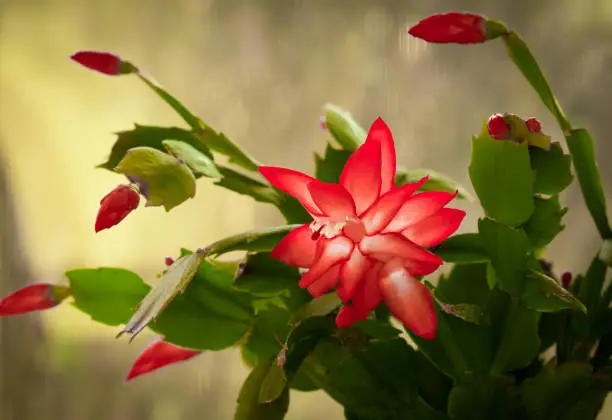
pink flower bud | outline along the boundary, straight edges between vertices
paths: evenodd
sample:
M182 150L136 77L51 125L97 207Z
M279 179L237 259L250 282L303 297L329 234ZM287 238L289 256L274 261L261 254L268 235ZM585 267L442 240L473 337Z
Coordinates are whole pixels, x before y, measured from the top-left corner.
M131 380L139 376L146 374L163 367L169 365L185 361L192 358L201 353L200 351L182 348L160 340L157 340L150 345L138 356L128 374L126 382Z
M118 55L112 53L99 51L79 51L70 56L70 58L85 67L103 74L114 76L131 73L136 70L133 65L120 59Z
M510 134L510 128L502 114L494 114L488 119L487 126L488 131L491 137L498 140L507 139Z
M174 262L174 259L170 257L165 257L165 263L167 266L171 266Z
M530 118L525 121L525 123L530 133L531 132L540 133L542 128L540 122L535 118Z
M46 283L36 283L20 289L5 297L0 300L0 316L16 315L36 311L47 309L57 306L59 303L70 295L70 291L68 287Z
M104 197L101 200L95 224L95 231L98 232L116 225L122 221L131 212L138 207L140 199L139 193L131 185L119 185Z

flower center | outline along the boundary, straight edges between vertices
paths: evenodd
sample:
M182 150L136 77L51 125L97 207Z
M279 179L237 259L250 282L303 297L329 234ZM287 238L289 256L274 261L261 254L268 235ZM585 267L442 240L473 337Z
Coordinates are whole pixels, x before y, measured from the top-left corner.
M318 240L321 235L329 239L334 238L342 232L343 234L354 242L360 242L365 235L365 228L362 221L358 218L348 216L343 219L323 218L318 218L313 221L310 226L312 233L311 240Z

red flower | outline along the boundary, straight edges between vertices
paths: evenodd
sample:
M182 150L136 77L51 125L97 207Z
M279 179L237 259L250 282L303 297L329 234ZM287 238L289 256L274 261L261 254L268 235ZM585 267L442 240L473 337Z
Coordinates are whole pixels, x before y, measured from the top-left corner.
M78 51L69 57L73 60L87 68L107 75L115 76L126 73L124 67L124 63L120 58L120 57L112 53L97 51Z
M530 133L531 132L540 133L541 131L541 123L535 118L530 118L525 121L525 123Z
M125 381L129 381L134 378L153 371L168 365L186 361L201 353L199 351L182 348L160 340L157 340L150 345L137 357Z
M107 229L119 223L131 212L138 207L140 199L139 193L130 185L119 185L104 197L101 200L95 224L95 231L98 232L102 230Z
M510 128L502 114L494 114L488 119L487 126L488 131L491 137L498 140L507 139L510 135Z
M422 247L437 245L454 233L465 215L461 210L442 208L457 195L445 192L428 192L414 194L428 179L399 187L395 186L396 157L392 134L383 120L379 118L372 125L365 143L352 154L342 172L339 185L324 183L302 173L278 167L259 167L260 172L277 188L297 198L313 218L313 222L295 229L279 242L272 252L272 256L290 265L310 269L300 280L300 287L306 288L315 298L335 287L338 295L345 303L336 320L338 327L344 327L364 318L384 300L391 312L416 334L425 338L434 338L437 325L432 297L427 288L414 277L432 273L442 264L442 260Z
M63 300L71 294L67 286L54 285L47 283L37 283L22 288L5 297L0 300L0 316L16 315L51 308L57 306Z
M477 14L469 13L450 12L448 13L432 15L422 20L409 29L408 33L413 36L424 40L431 43L451 43L466 44L481 43L487 41L487 20L482 16Z

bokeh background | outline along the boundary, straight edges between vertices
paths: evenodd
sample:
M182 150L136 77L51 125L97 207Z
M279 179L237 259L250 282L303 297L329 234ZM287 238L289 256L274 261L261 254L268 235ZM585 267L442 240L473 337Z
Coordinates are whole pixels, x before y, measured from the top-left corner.
M113 133L140 124L183 125L177 115L134 77L110 78L84 70L67 58L78 49L112 50L144 68L214 128L224 131L263 162L312 171L312 151L322 151L330 137L318 125L322 105L329 101L347 108L366 128L379 114L390 124L396 139L400 165L442 171L469 187L468 168L471 135L479 130L484 116L509 110L523 116L538 116L548 134L562 138L552 119L506 56L501 41L471 47L431 46L407 36L407 28L428 14L450 10L471 10L504 20L527 39L572 121L593 131L607 194L612 193L612 166L609 161L612 99L612 3L608 0L455 0L107 0L103 2L76 0L1 0L0 5L0 295L34 281L64 282L63 271L76 267L122 266L152 281L163 266L164 257L176 255L181 246L192 249L249 228L282 222L275 210L199 181L197 197L166 214L162 208L141 209L117 228L94 235L93 225L100 198L122 181L120 176L93 167L105 159L114 141ZM112 339L118 330L98 325L67 305L42 314L0 320L0 420L62 419L79 420L220 420L232 418L237 392L248 371L234 351L205 354L184 365L172 366L126 385L122 382L134 358L155 336L144 334L132 343ZM557 271L584 271L598 246L596 232L575 185L563 197L570 210L566 217L567 227L549 249ZM288 419L342 419L342 410L322 392L293 393ZM473 230L480 210L461 203L471 212L462 229ZM600 418L612 418L609 407Z

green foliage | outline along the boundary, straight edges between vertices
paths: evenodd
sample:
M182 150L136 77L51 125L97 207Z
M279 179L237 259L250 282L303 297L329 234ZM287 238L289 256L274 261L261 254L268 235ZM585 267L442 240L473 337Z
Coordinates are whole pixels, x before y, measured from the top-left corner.
M469 172L473 186L488 217L502 224L516 227L526 222L534 211L533 197L535 176L530 163L528 147L525 143L520 144L507 141L495 141L489 135L485 127L479 136L473 138L472 145L472 155Z
M195 178L193 174L185 164L176 158L152 148L146 147L138 147L128 150L123 158L116 167L116 171L120 172L139 185L141 193L147 198L147 206L164 206L167 212L190 198L194 197L196 190Z
M98 322L113 326L126 324L123 330L133 336L147 326L175 345L200 350L220 350L239 345L243 359L252 369L239 393L235 420L281 420L288 410L290 389L306 391L321 389L344 407L345 417L352 420L549 419L594 420L612 386L612 309L612 286L606 284L612 239L604 192L595 159L594 143L586 129L573 129L525 42L512 30L499 32L510 57L557 120L567 140L569 154L545 134L530 128L521 117L511 114L511 128L521 139L493 140L485 126L473 139L469 176L485 215L479 219L477 231L459 234L428 250L454 265L435 281L423 281L433 295L437 321L437 335L427 340L407 330L412 346L390 320L390 312L383 303L367 319L339 329L334 320L344 303L333 291L315 299L297 285L303 272L272 257L271 251L285 235L312 219L297 200L276 189L257 173L259 163L224 134L210 127L158 84L132 67L137 76L184 119L190 129L142 126L120 133L103 168L116 170L138 184L149 206L164 206L168 211L194 196L196 177L214 178L215 185L276 207L290 225L258 229L225 238L194 252L182 250L181 255L151 287L133 272L116 268L68 270L69 291L64 287L62 297L73 296L74 306ZM564 227L561 193L573 182L572 164L586 203L604 243L585 274L577 274L571 284L560 282L550 264L538 259ZM347 111L331 104L324 106L325 126L339 148L328 142L323 155L315 154L315 177L324 182L336 184L349 157L366 139L367 133ZM459 198L472 199L468 191L446 176L431 170L398 168L395 179L397 187L430 176L422 191L456 191ZM215 257L234 251L247 252L243 259L222 262ZM228 157L229 165L216 165L212 151ZM505 28L502 23L486 19L486 27ZM544 351L554 352L552 360Z

